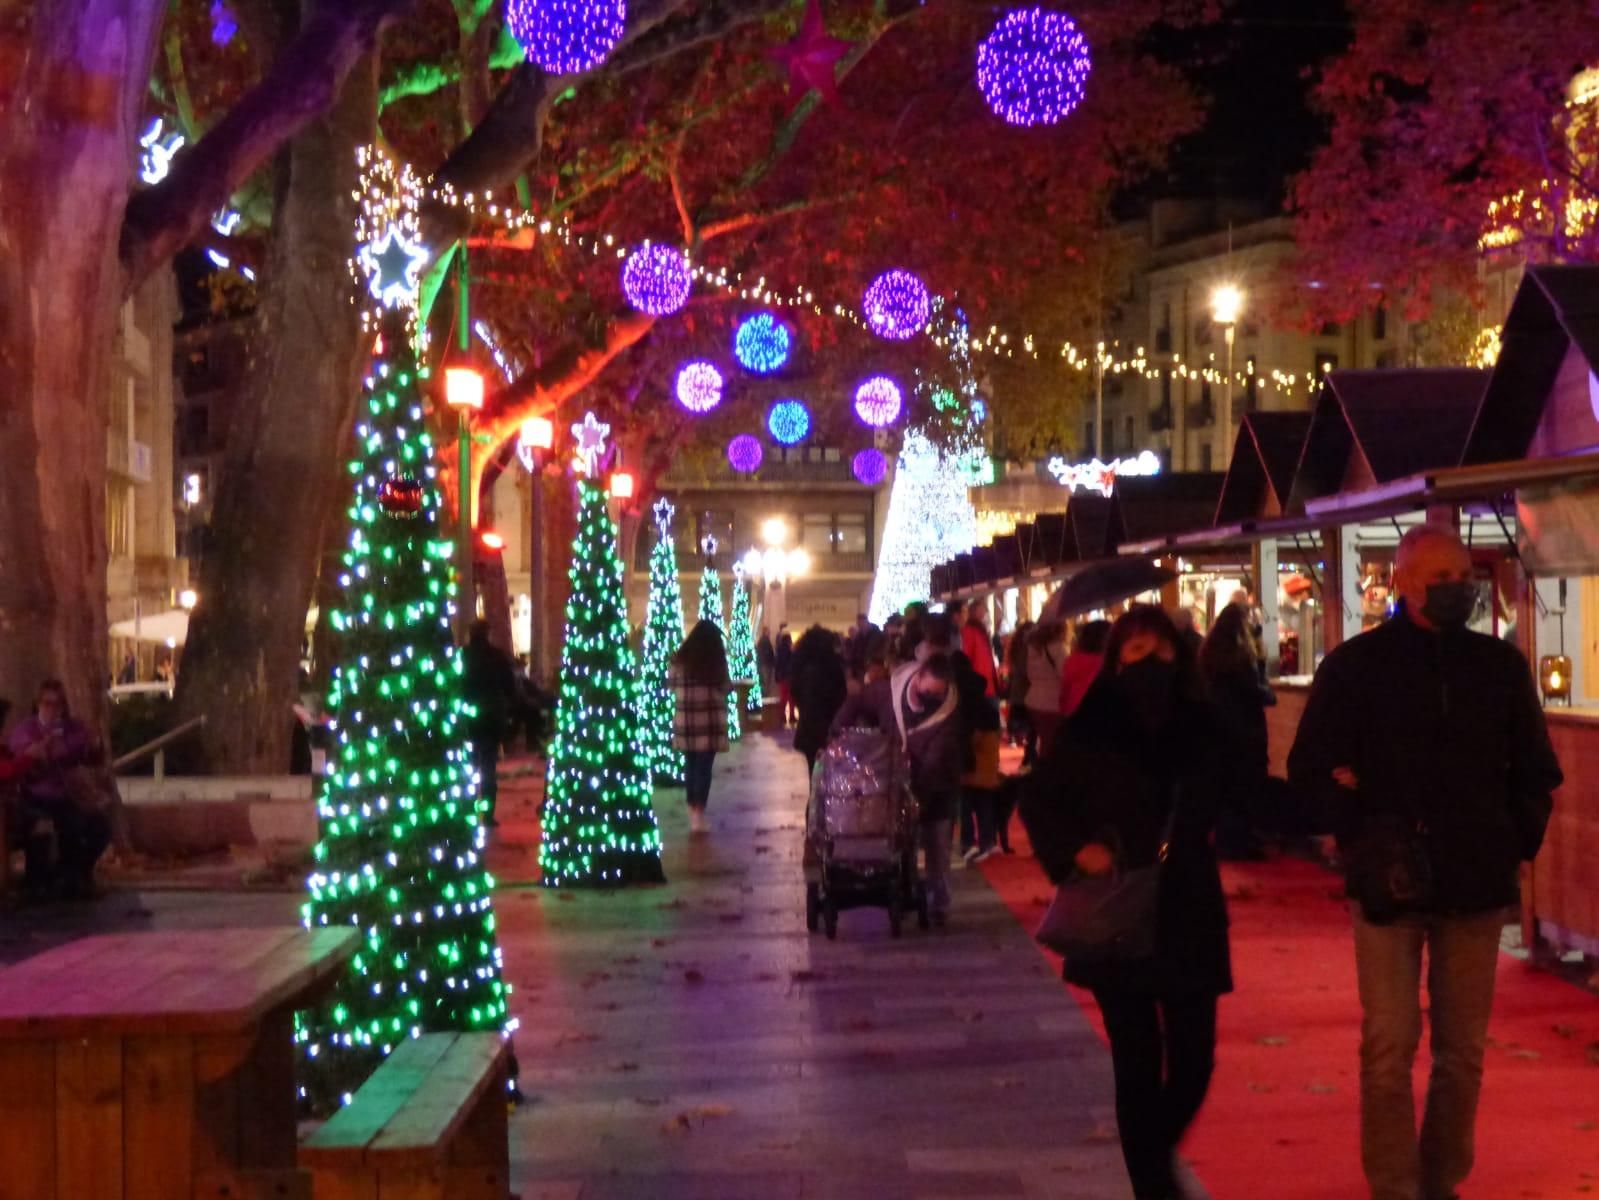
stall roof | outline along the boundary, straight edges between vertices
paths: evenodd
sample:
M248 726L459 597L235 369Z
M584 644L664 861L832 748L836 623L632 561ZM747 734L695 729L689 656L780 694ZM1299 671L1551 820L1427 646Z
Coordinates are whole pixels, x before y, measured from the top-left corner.
M1254 411L1245 415L1241 423L1218 503L1214 522L1223 525L1258 517L1273 517L1287 511L1292 484L1311 421L1310 412Z
M1219 471L1118 478L1111 501L1111 518L1105 553L1112 553L1125 544L1145 542L1212 525L1225 476Z
M1599 453L1583 455L1553 457L1468 465L1421 472L1368 489L1318 498L1307 505L1307 515L1324 523L1330 518L1339 523L1425 507L1430 504L1495 499L1519 488L1543 483L1599 476Z
M1590 381L1599 365L1599 266L1529 266L1513 300L1502 334L1500 351L1462 461L1475 464L1521 459L1529 454L1595 449L1594 400L1599 392ZM1572 375L1562 393L1571 393L1572 405L1560 406L1555 395L1564 368ZM1557 419L1565 426L1556 437L1540 438L1540 426ZM1541 452L1533 443L1550 442Z
M1073 495L1067 510L1068 538L1075 553L1070 561L1086 561L1100 558L1112 552L1113 548L1109 543L1113 508L1112 498L1088 492Z

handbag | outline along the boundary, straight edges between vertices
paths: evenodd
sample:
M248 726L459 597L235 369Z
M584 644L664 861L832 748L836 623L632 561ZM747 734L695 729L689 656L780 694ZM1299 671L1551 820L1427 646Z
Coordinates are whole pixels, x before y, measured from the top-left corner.
M1434 900L1434 877L1426 846L1426 824L1418 817L1396 815L1371 818L1349 850L1345 892L1359 904L1364 919L1371 924L1388 924L1407 914L1428 911Z
M1118 862L1109 875L1090 876L1079 873L1057 886L1055 895L1034 935L1037 942L1061 955L1074 967L1138 962L1154 957L1157 946L1157 916L1161 870L1168 856L1177 810L1176 796L1163 830L1156 862L1146 867L1126 869Z

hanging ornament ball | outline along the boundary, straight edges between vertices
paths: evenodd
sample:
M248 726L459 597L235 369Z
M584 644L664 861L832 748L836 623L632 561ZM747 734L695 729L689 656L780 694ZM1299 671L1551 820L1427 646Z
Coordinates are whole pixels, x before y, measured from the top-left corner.
M424 490L417 478L407 475L388 478L380 485L378 493L379 505L386 514L397 519L413 518L419 515L423 507Z
M645 243L628 256L622 271L622 286L629 303L639 311L656 316L668 316L680 310L688 300L692 283L691 269L687 255L681 250L663 244Z
M714 409L722 400L724 381L721 371L712 363L700 359L684 364L677 373L675 387L677 401L691 413L702 414Z
M507 0L506 21L512 35L530 59L551 75L575 74L593 69L605 61L620 40L624 30L627 13L626 0Z
M810 431L811 419L807 408L801 401L791 399L777 401L769 410L767 423L770 433L777 442L784 445L793 445L804 439Z
M881 483L887 472L887 461L882 452L874 448L866 448L856 453L852 460L852 472L857 481L866 486L874 487Z
M734 470L743 473L752 473L760 467L764 455L760 442L755 436L748 434L735 435L729 442L727 448L727 457Z
M879 428L889 425L899 416L902 406L902 395L900 387L889 377L880 375L871 377L861 384L855 393L855 410L860 419L870 427Z
M734 341L734 352L739 362L749 371L756 374L770 374L785 365L789 357L791 342L789 330L773 313L763 311L745 318L737 328Z
M1091 62L1086 39L1070 17L1062 13L1034 7L1007 12L977 50L977 82L993 112L1012 126L1052 125L1066 118L1082 100Z
M927 287L914 273L894 268L881 274L865 289L862 306L865 319L872 331L885 339L903 341L912 338L926 326L930 316L931 300Z

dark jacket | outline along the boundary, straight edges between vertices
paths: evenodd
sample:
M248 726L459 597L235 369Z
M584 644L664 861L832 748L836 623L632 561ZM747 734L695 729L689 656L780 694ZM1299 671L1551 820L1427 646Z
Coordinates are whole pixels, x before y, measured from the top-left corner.
M847 682L842 658L830 647L813 647L804 636L792 658L790 682L791 697L799 713L794 739L795 749L806 755L817 753L825 744L835 715L847 697Z
M836 730L865 724L890 731L904 745L910 764L910 780L923 823L954 818L960 792L960 779L969 755L969 731L961 715L958 691L953 689L948 702L939 709L921 713L911 711L903 696L919 664L901 664L889 679L873 681L849 698L837 714L833 723ZM897 704L904 708L904 733L896 709Z
M504 737L517 692L515 668L509 655L487 640L469 641L463 650L463 695L478 711L469 726L474 736L498 739Z
M1552 809L1551 793L1562 781L1527 663L1513 645L1473 632L1441 634L1424 630L1402 614L1385 625L1358 636L1331 652L1316 674L1289 761L1290 779L1329 812L1347 865L1373 815L1426 824L1424 842L1433 873L1436 911L1442 914L1475 914L1511 904L1518 900L1518 863L1536 856ZM1330 774L1338 767L1351 767L1359 783L1356 792L1338 787Z
M1052 882L1060 883L1072 876L1076 852L1093 841L1111 845L1123 867L1140 868L1155 863L1174 801L1178 804L1169 851L1160 876L1156 957L1143 963L1065 966L1066 980L1092 989L1155 995L1222 994L1232 990L1227 915L1217 861L1211 844L1219 803L1226 742L1210 704L1198 701L1183 702L1163 731L1148 732L1135 720L1115 688L1102 680L1094 685L1034 769L1022 791L1020 810L1037 858Z
M774 649L774 678L781 683L790 679L794 647L792 635L785 631L778 635Z
M1253 664L1241 668L1207 675L1211 696L1224 732L1236 748L1234 777L1230 782L1238 788L1259 790L1268 771L1269 759L1266 707L1275 703L1275 697L1260 681Z

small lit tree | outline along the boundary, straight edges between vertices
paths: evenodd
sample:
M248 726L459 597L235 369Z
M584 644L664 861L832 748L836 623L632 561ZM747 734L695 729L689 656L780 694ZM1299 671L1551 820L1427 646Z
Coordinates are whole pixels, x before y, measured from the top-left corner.
M666 685L670 660L685 635L681 588L672 531L673 507L663 496L653 508L658 537L651 553L647 611L642 650L642 670L640 688L640 740L652 779L657 784L682 782L684 778L683 754L671 745L676 708L675 693Z
M720 579L714 565L716 542L714 538L708 535L702 544L706 559L699 586L698 620L711 622L726 635L727 626L723 614L723 599ZM728 737L730 741L737 740L741 737L741 730L736 691L730 690L728 697ZM731 674L732 662L729 654L729 665Z
M744 579L742 566L735 564L734 571L735 577L727 652L731 677L738 682L748 681L750 685L746 702L746 710L753 713L761 710L762 696L752 624L750 592Z

